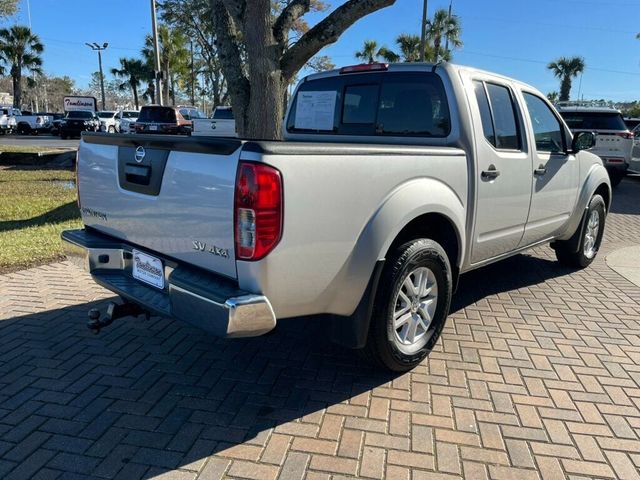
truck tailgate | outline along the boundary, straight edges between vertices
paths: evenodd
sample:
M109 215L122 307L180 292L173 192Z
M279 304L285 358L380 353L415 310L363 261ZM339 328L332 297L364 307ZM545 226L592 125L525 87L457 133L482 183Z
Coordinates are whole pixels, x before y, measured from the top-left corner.
M80 144L78 156L78 181L82 218L85 225L138 246L152 255L155 252L236 279L233 224L235 177L242 143L238 140L226 139L199 139L168 136L85 134Z

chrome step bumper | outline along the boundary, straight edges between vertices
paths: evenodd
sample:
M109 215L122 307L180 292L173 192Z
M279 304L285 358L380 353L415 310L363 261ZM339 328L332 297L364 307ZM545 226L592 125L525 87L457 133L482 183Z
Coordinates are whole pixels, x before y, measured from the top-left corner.
M128 300L138 304L156 314L176 318L203 329L217 336L226 337L245 337L262 335L275 328L276 318L269 301L265 296L243 291L231 280L195 267L185 265L163 257L154 252L148 252L164 261L165 287L161 290L145 284L132 277L132 249L136 247L98 232L83 229L65 231L61 234L67 258L89 273L98 284Z

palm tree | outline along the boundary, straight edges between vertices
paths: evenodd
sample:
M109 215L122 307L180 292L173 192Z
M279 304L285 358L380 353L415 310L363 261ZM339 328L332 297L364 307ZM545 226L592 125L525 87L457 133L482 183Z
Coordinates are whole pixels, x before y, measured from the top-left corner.
M559 100L559 94L557 91L553 91L548 93L547 94L547 98L550 102L554 104L558 102Z
M159 25L158 30L158 36L160 51L160 68L162 72L164 81L162 90L164 102L168 104L170 97L175 105L176 88L179 77L183 77L189 74L190 54L187 45L187 37L183 32L177 29L170 30L167 25ZM153 76L154 54L153 38L148 34L142 52L145 59L145 63L149 64L150 59L151 73ZM154 90L154 88L148 88L147 92Z
M433 19L428 20L426 28L427 37L433 47L434 53L436 58L430 59L430 61L437 61L439 58L445 60L450 60L451 56L451 51L449 45L453 48L458 48L462 46L462 42L460 38L461 28L459 17L455 15L451 15L446 9L438 9L434 14ZM448 46L445 48L441 47L443 42Z
M562 101L569 101L572 82L572 79L584 71L586 65L583 57L573 57L569 58L565 57L562 57L548 64L547 68L552 71L554 75L561 80L559 100Z
M365 40L362 50L355 53L355 57L364 61L370 64L375 62L378 56L381 56L376 40Z
M28 27L15 25L9 29L5 28L0 30L0 59L10 66L10 74L12 80L14 99L14 108L20 108L22 99L22 75L24 70L38 74L42 74L42 60L41 55L44 48L37 35L31 33L31 31Z
M116 68L111 68L111 73L115 76L124 80L119 86L120 90L125 90L130 87L133 96L136 110L139 108L138 89L145 77L146 71L144 63L141 60L132 58L120 58L120 69Z

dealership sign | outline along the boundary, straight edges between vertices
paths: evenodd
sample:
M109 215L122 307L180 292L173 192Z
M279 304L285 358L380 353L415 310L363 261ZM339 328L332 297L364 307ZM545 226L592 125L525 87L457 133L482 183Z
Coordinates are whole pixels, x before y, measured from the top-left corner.
M95 97L75 96L66 96L63 101L64 103L64 112L75 111L91 111L95 113L97 104Z

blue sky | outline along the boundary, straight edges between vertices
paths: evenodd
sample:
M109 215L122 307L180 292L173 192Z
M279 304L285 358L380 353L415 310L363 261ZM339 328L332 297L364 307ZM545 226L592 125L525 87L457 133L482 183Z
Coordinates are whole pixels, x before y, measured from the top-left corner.
M634 35L640 31L640 0L453 0L453 10L462 20L464 48L454 53L454 61L508 75L529 83L546 93L558 89L558 82L545 67L546 63L560 56L581 55L585 57L587 67L581 82L576 78L572 95L577 96L579 87L584 98L605 98L615 100L640 100L640 41ZM150 9L149 0L30 0L32 28L45 42L44 66L47 72L57 75L70 75L80 87L86 86L92 72L97 70L97 56L83 42L109 42L110 46L103 56L106 71L117 64L120 57L137 55L150 28ZM366 39L375 39L381 44L392 46L394 38L401 32L418 33L420 24L422 0L397 0L395 5L361 20L343 35L337 43L326 48L323 53L330 55L336 65L357 63L353 54ZM429 0L428 7L430 14L436 9L449 7L449 0ZM28 24L26 0L22 0L18 22ZM317 21L320 15L308 15L310 23ZM330 5L337 6L342 1L330 0Z

